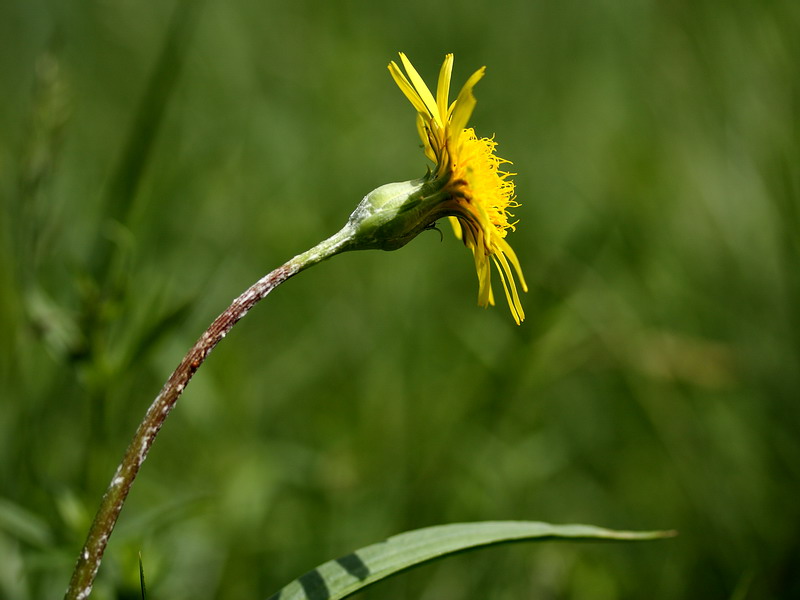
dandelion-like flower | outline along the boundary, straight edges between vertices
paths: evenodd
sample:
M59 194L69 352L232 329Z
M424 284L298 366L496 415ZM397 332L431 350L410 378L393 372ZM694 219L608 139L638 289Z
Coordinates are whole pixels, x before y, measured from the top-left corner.
M453 60L452 53L447 55L441 69L435 98L405 55L400 53L406 74L393 62L388 66L392 76L418 113L417 123L426 156L437 165L420 179L383 185L363 198L340 231L264 276L239 296L205 331L176 368L148 410L106 491L78 559L65 598L69 600L81 600L89 595L109 539L134 480L158 432L194 374L212 350L251 309L277 286L305 269L344 251L363 249L397 250L441 218L450 217L456 233L473 253L479 281L479 304L485 306L494 302L491 284L491 264L497 268L514 320L519 324L524 318L514 275L523 291L527 291L517 256L505 240L508 229L515 230L509 209L517 206L510 174L500 168L509 162L495 155L496 144L492 138L479 138L467 124L476 103L472 90L485 72L482 67L467 80L453 104L448 103Z
M515 274L523 291L527 288L517 256L505 239L509 230L514 230L517 222L510 222L510 209L517 206L511 173L502 170L502 165L511 163L495 155L496 143L492 138L480 138L467 125L476 103L472 89L484 75L485 67L478 70L465 83L454 102L450 103L449 94L454 55L447 54L441 68L435 97L406 56L399 53L406 75L393 60L388 68L396 83L417 111L417 127L426 156L437 165L425 179L439 188L437 214L449 216L456 234L473 253L479 282L478 304L482 306L494 303L491 281L491 263L496 267L513 317L518 324L524 319Z

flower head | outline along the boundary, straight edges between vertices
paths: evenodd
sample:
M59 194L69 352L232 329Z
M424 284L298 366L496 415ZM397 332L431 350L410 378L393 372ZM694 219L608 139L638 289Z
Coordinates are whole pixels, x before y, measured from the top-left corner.
M469 78L453 102L448 101L454 55L447 54L441 68L435 97L404 54L399 54L406 73L393 61L389 64L389 70L396 83L417 111L417 128L427 157L437 166L423 181L437 191L435 217L449 216L456 234L473 253L479 281L479 305L495 304L490 280L492 263L499 274L512 315L518 324L525 318L520 302L515 275L522 290L528 291L517 256L505 239L509 229L514 230L516 223L508 220L513 216L508 210L517 206L511 173L502 170L501 166L510 162L495 155L496 142L491 138L479 138L467 125L476 103L472 90L485 72L483 66Z

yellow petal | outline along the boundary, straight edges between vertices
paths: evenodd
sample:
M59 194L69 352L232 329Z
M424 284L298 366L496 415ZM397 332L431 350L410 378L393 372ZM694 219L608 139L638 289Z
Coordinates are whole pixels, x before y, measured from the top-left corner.
M398 86L421 116L430 120L430 114L425 104L422 99L394 61L387 65L391 75Z
M480 248L473 249L479 282L479 292L478 305L484 307L488 305L494 305L494 299L491 287L491 265L483 254Z
M452 216L451 215L448 219L452 227L455 236L460 240L463 238L462 228L457 218Z
M428 127L422 115L418 114L416 123L419 136L422 141L425 155L433 162L436 163L437 161L436 153L432 147Z
M465 129L476 103L476 100L472 92L475 85L483 76L485 72L485 67L482 67L470 77L463 87L454 103L450 125L453 136L458 136Z
M454 59L452 53L446 55L445 60L441 68L437 88L437 104L438 112L442 121L446 123L448 116L449 91L453 64Z
M499 273L500 277L509 306L513 316L518 325L524 320L524 314L511 270L505 257L502 253L494 253L492 258Z
M410 80L424 104L429 114L436 120L440 127L444 126L443 122L438 114L437 105L432 94L424 81L413 66L404 53L399 53L402 62Z
M528 288L518 259L514 251L505 239L499 237L496 242L502 252L508 259L514 267L522 289L524 292L528 292Z

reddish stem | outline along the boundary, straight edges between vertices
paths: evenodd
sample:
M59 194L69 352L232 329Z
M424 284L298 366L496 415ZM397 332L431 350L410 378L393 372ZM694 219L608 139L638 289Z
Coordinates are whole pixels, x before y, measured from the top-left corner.
M103 497L80 554L64 600L83 600L89 596L107 544L134 480L164 422L194 374L214 348L249 310L280 284L301 271L335 254L350 249L351 231L346 228L307 252L296 257L259 280L232 302L228 308L218 316L192 347L169 378L145 415L125 453Z

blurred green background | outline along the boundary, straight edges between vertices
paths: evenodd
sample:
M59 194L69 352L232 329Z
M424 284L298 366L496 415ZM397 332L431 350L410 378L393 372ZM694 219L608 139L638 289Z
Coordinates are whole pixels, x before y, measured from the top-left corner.
M60 598L98 502L141 416L185 351L229 301L262 275L339 229L362 196L380 184L421 176L425 169L411 106L392 82L385 65L404 50L431 84L446 52L455 52L454 88L486 64L473 122L480 136L496 134L500 155L515 162L519 228L510 238L532 289L523 299L528 319L517 328L505 306L480 310L471 255L448 233L427 232L400 251L344 254L291 280L255 309L216 350L188 388L146 462L112 538L93 598L138 598L137 552L142 551L150 598L263 598L314 565L401 531L450 521L524 519L642 529L677 528L677 539L641 544L550 543L496 548L432 564L369 589L362 598L483 599L556 598L795 598L800 596L800 102L800 3L791 0L491 2L170 2L6 0L0 4L0 560L0 598Z

